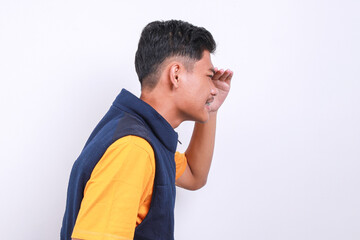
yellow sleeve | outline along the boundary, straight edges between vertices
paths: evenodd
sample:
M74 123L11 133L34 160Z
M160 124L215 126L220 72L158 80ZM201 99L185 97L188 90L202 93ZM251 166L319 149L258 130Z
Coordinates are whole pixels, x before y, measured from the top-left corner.
M155 172L151 160L154 156L153 150L148 142L140 137L132 136L128 136L120 139L115 142L108 148L103 156L95 167L88 182L84 190L84 195L72 235L73 238L92 240L133 239L139 206L145 189L151 179L152 174Z
M176 180L183 174L186 168L187 164L187 160L185 154L185 153L176 152L175 155L176 171Z

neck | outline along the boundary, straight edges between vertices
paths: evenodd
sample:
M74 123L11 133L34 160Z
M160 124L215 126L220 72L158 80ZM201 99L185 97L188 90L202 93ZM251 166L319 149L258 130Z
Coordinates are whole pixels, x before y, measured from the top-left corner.
M140 98L142 100L148 104L156 110L172 127L174 129L180 125L184 120L179 117L178 114L175 109L171 98L166 92L158 90L156 88L150 91L142 90Z

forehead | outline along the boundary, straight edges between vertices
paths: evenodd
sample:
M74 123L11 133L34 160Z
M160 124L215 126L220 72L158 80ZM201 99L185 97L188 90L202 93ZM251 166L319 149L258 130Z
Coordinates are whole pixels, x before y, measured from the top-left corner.
M205 50L202 57L199 61L195 62L194 67L194 69L201 71L206 71L213 68L213 65L211 59L211 55L209 51Z

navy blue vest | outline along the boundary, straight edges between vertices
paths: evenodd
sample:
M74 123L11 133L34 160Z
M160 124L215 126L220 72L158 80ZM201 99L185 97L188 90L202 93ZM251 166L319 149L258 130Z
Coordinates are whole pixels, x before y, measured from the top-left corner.
M155 154L156 168L153 192L151 204L148 214L142 222L135 229L135 234L134 239L139 240L167 240L174 239L174 222L175 186L175 178L176 170L174 156L176 149L178 136L169 123L157 112L152 107L124 89L117 97L109 110L93 131L85 145L80 155L74 164L71 173L68 187L66 207L61 230L61 240L70 240L83 196L83 192L86 184L89 179L93 169L110 145L121 137L129 135L135 135L144 138L149 142L153 149Z

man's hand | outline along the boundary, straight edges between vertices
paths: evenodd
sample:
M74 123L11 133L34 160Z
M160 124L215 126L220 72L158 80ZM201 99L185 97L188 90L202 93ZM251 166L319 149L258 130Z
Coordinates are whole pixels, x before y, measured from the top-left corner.
M215 68L215 73L212 80L218 92L210 106L211 106L211 112L209 119L206 123L195 123L193 134L188 148L185 153L188 163L184 173L176 181L176 185L190 190L196 190L204 186L207 180L213 154L215 141L216 119L217 111L228 95L230 88L230 84L233 74L231 70L225 70Z
M211 104L211 112L216 112L220 107L225 100L230 90L230 85L233 74L233 72L229 69L226 70L220 69L215 68L215 73L212 79L214 84L218 91L218 93L215 97L214 101Z

